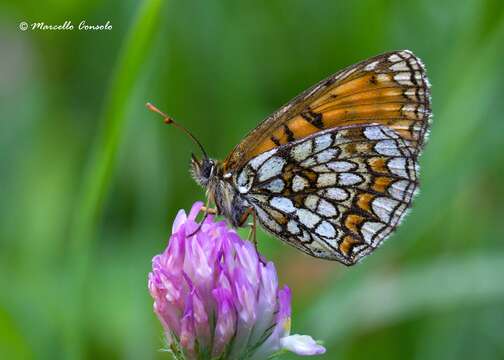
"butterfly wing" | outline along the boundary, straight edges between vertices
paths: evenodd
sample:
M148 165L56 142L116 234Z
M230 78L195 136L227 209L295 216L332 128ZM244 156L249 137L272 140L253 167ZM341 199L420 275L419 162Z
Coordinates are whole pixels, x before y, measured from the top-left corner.
M288 243L312 256L339 261L347 265L352 265L377 248L395 229L407 211L417 188L418 165L417 161L418 141L406 140L388 126L377 123L351 125L318 132L305 138L276 147L251 159L233 178L236 188L253 206L260 222L267 230Z
M244 164L254 157L284 144L307 137L323 130L344 126L374 123L383 125L392 129L402 138L411 142L416 154L419 150L423 142L431 112L429 84L422 61L408 50L386 53L351 66L323 80L298 96L262 122L259 126L249 133L233 150L223 164L225 172L242 168Z

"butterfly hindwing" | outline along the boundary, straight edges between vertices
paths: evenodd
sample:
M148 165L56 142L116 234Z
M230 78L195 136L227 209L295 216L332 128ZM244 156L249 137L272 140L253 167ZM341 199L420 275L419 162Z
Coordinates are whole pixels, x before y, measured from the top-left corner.
M378 123L345 126L319 132L302 139L278 146L249 160L246 164L234 177L235 186L254 208L260 222L267 230L288 243L313 256L339 261L350 266L378 247L383 240L396 228L408 209L417 187L417 150L415 142L405 139L389 127Z

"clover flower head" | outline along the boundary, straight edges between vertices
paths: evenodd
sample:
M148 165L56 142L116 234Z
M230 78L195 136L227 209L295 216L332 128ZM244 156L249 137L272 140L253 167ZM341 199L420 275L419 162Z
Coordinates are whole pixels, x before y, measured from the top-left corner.
M188 217L182 209L176 217L168 246L164 252L154 257L148 279L149 290L154 300L154 310L164 329L169 350L176 359L269 359L287 350L302 355L313 355L325 353L325 348L306 335L290 335L291 311L291 290L286 286L279 288L276 271L273 263L264 261L251 243L242 239L222 221L215 222L212 216L208 216L201 226L195 220L202 206L200 201L193 205Z

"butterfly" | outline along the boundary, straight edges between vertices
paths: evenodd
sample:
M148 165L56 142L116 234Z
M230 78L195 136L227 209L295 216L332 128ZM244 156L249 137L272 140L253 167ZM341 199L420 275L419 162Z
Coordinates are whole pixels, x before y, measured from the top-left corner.
M208 201L215 204L214 214L222 215L235 227L244 226L250 215L261 224L265 230L294 247L314 257L338 261L348 266L355 264L375 250L396 229L407 212L418 189L419 157L429 131L431 115L430 85L422 61L409 50L385 53L353 65L319 82L296 97L267 118L248 134L231 152L223 162L210 159L201 145L189 131L148 103L150 109L162 114L167 122L182 128L199 146L203 155L201 160L192 155L191 172L196 182L206 189Z

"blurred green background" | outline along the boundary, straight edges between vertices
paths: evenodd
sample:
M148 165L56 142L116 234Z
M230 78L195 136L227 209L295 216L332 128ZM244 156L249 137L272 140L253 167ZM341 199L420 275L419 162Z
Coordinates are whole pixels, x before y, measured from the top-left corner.
M425 61L432 84L434 120L430 141L422 158L422 191L404 225L381 249L363 263L352 268L309 258L261 232L259 238L261 251L276 263L280 278L293 289L293 332L310 334L326 343L328 359L504 359L504 188L504 124L502 112L504 97L504 6L501 0L399 1L211 1L50 1L43 2L0 2L0 359L164 359L161 327L154 315L146 284L151 258L164 249L176 211L205 196L188 175L189 154L195 148L180 131L164 126L158 117L144 109L144 103L150 100L192 130L215 158L223 158L255 124L310 85L350 64L392 49L411 49ZM112 23L112 31L19 31L19 21L61 24L66 20L96 24Z

